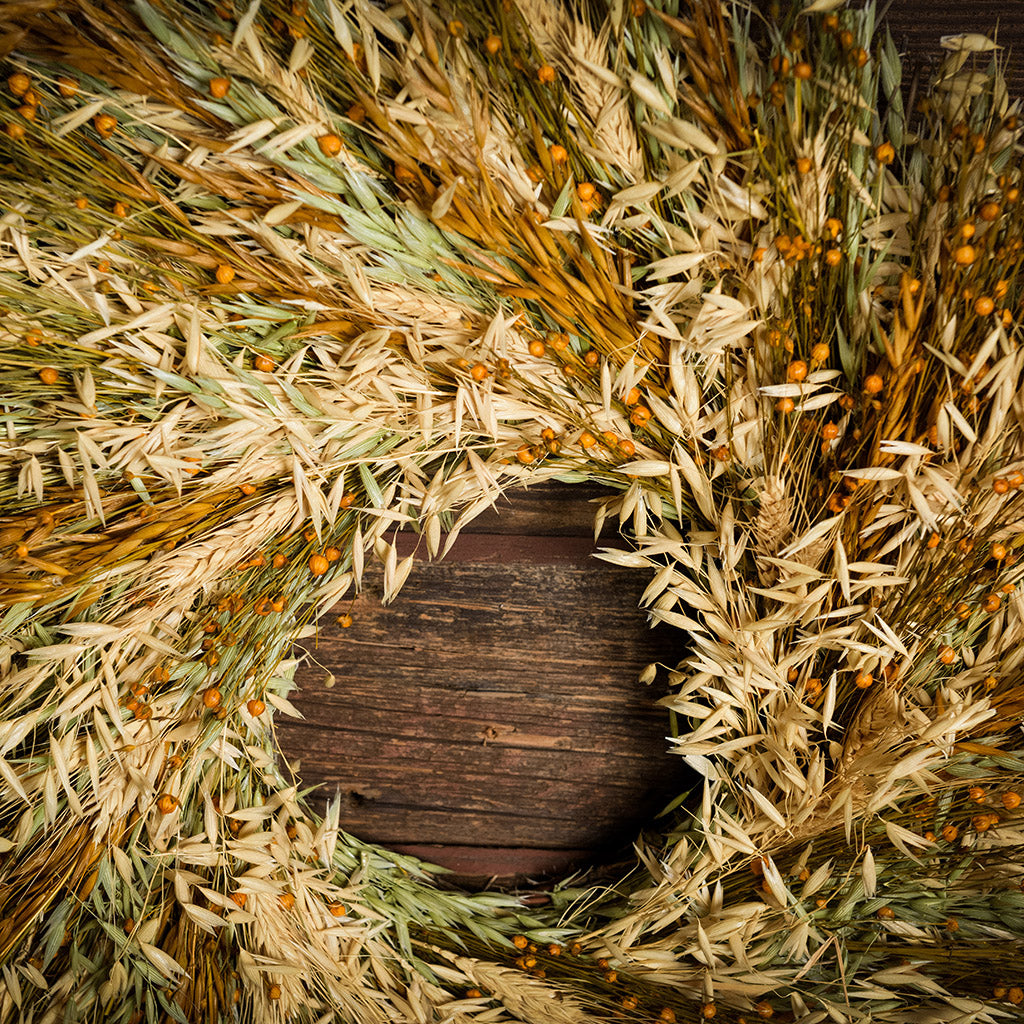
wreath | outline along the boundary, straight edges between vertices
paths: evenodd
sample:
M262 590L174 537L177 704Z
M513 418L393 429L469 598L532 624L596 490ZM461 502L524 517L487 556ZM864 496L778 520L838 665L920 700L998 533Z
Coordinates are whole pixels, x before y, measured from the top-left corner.
M1024 605L1018 589L1024 533L1021 128L991 40L960 36L928 87L905 83L896 46L866 9L817 0L767 15L744 3L511 0L377 6L367 1L14 0L0 14L7 72L2 104L0 656L0 1021L307 1021L580 1024L599 1021L1019 1021L1024 997ZM679 628L687 655L668 671L675 749L702 778L702 790L637 840L635 868L612 885L567 878L539 901L439 887L433 869L341 832L337 802L316 816L276 750L274 718L289 715L293 643L360 584L367 558L380 560L390 601L414 566L396 553L397 530L419 533L417 556L433 554L507 490L551 478L608 485L598 518L616 520L630 545L604 556L651 576L642 602L652 620Z

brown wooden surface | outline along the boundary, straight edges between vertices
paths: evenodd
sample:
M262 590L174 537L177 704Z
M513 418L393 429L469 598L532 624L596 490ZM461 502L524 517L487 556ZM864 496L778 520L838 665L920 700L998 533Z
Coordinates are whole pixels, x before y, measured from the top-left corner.
M300 757L303 784L325 784L325 794L341 789L343 825L359 836L399 847L469 875L537 874L609 852L634 839L637 828L689 779L681 760L667 753L668 717L654 702L664 691L639 684L638 674L649 661L676 661L682 654L672 633L649 629L637 603L647 581L642 575L594 560L592 537L501 534L496 530L590 531L593 512L586 495L564 488L518 495L513 505L472 524L487 533L467 532L444 562L418 564L396 603L386 609L379 604L379 576L352 605L353 625L345 630L328 618L309 664L300 670L297 703L308 719L278 724L285 753ZM328 670L335 676L330 687L323 685Z
M544 483L520 490L512 496L507 495L497 500L493 506L482 513L467 527L465 534L506 534L514 536L573 537L592 538L595 515L595 503L608 496L610 491L606 488L591 484L566 485L555 483ZM610 527L605 530L605 536L610 536L615 532Z
M541 487L524 492L479 519L443 564L420 564L393 607L380 608L378 580L355 603L353 628L344 631L327 616L312 662L300 670L296 705L307 715L304 722L281 721L280 735L285 754L302 760L302 783L342 792L344 827L365 838L387 843L469 876L545 874L594 857L632 838L639 823L688 781L679 759L666 755L667 716L653 704L658 694L637 684L637 673L649 660L673 661L682 653L648 630L636 605L645 582L642 576L588 560L595 488ZM1011 94L1024 95L1024 3L1019 0L895 0L879 6L905 59L904 82L927 78L941 57L940 36L963 32L997 33L1006 58ZM323 686L327 670L336 677L332 688Z

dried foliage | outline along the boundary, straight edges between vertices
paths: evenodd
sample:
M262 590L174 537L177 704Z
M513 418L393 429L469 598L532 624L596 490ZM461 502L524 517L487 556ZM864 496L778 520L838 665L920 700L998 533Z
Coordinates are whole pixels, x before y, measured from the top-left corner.
M610 1020L995 1021L1019 1019L1024 998L1024 598L1021 129L991 41L956 38L934 82L907 95L894 43L874 31L875 11L815 0L767 21L755 5L525 2L377 6L366 1L18 0L0 14L7 79L0 101L0 353L4 441L0 454L0 1021L310 1021L583 1022ZM360 584L367 557L382 561L390 600L414 566L396 555L395 531L416 530L430 554L506 490L548 478L604 482L615 495L600 508L634 543L604 557L651 574L644 607L685 634L687 657L670 667L673 745L705 781L637 843L637 867L616 886L557 885L544 906L435 888L429 868L341 833L337 803L318 819L280 761L272 722L291 713L291 643Z

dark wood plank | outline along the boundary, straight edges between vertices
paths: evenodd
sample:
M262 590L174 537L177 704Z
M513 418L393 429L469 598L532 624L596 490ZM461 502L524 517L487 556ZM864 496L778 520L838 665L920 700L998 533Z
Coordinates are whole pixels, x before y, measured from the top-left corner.
M555 481L545 481L503 497L466 526L464 534L480 533L503 534L538 537L592 537L596 509L594 504L614 493L610 488L594 484L566 484Z
M587 536L546 535L524 535L467 531L459 535L457 542L443 559L446 563L470 562L476 564L524 564L529 563L546 565L579 563L586 560L594 549L593 537ZM396 542L398 557L403 558L415 552L422 558L426 558L426 551L422 536L404 530L397 535ZM600 547L623 547L623 540L619 536L600 539ZM445 549L449 535L442 533L440 551Z
M307 717L306 722L278 721L282 748L291 757L302 756L302 783L341 791L343 825L359 836L395 846L431 846L430 859L470 874L503 874L515 863L518 873L538 871L538 851L587 851L587 859L632 840L640 824L690 781L682 761L668 752L669 719L654 701L665 691L640 684L637 677L648 662L675 662L684 654L669 631L650 630L638 605L646 578L587 557L594 544L563 540L573 557L535 560L532 538L487 536L459 540L470 545L472 557L419 565L392 607L379 606L379 580L352 604L353 626L344 630L327 618L309 665L300 670L296 703ZM517 555L525 560L502 564L490 560L493 544L503 545L506 560ZM455 847L492 847L494 854L470 854Z

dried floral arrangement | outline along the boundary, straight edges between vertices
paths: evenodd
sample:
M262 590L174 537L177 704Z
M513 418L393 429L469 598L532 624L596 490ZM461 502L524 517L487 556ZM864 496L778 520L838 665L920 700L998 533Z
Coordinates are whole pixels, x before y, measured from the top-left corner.
M959 38L931 85L908 89L894 43L875 29L875 11L818 0L773 13L705 0L397 4L385 10L366 1L13 0L0 13L7 66L2 96L0 640L0 1021L308 1021L578 1024L602 1021L1000 1021L1024 1019L1024 606L1019 590L1024 542L1021 129L989 39ZM367 558L380 559L393 598L414 564L396 556L395 531L415 529L430 554L506 490L554 477L609 485L598 519L618 522L633 545L606 556L650 575L645 608L686 635L689 654L671 669L675 748L705 779L702 800L638 842L636 869L614 886L554 885L547 905L440 889L425 866L344 835L335 803L317 817L280 761L273 719L288 714L292 642L359 585Z

